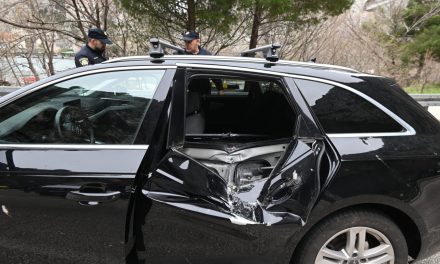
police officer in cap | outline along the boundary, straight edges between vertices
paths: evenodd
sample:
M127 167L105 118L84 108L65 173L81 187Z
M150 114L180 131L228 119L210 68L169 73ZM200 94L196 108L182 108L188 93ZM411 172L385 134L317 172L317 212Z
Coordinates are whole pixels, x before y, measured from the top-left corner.
M182 55L212 55L209 51L205 49L200 46L200 37L198 32L194 31L188 31L182 34L184 43L185 43L185 47L184 51L180 51L175 53L175 54Z
M213 55L209 51L205 49L200 46L200 36L198 32L194 31L188 31L184 33L183 32L182 36L185 46L184 51L179 51L174 53L174 54L181 55ZM222 95L224 94L223 85L222 81L219 79L211 79L211 80L215 85L218 91L218 94ZM210 87L210 83L208 79L206 84L201 86Z
M75 61L76 67L79 67L89 65L97 64L107 60L107 59L104 55L105 49L107 44L112 44L112 41L108 37L106 32L99 28L91 28L88 32L88 39L87 44L83 46L79 52L75 56Z

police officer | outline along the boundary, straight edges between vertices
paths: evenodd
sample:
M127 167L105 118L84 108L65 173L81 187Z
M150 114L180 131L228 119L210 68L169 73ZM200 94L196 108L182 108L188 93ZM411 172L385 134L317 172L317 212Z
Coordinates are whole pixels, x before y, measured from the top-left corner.
M99 28L91 28L88 32L88 39L87 44L83 46L79 52L75 56L75 61L76 67L79 67L89 65L97 64L107 60L107 59L104 55L105 49L107 44L112 44L112 41L108 37L106 32Z
M209 51L205 49L200 46L200 36L198 32L194 31L188 31L182 34L182 38L185 44L185 46L184 51L179 51L174 53L174 54L181 55L213 55ZM222 81L219 79L212 79L212 81L215 85L217 89L219 94L223 95L224 93ZM206 85L210 87L210 84Z
M182 34L183 40L185 44L185 48L184 51L180 51L175 53L175 54L184 55L212 55L209 51L205 49L200 46L200 37L198 32L194 31L188 31Z

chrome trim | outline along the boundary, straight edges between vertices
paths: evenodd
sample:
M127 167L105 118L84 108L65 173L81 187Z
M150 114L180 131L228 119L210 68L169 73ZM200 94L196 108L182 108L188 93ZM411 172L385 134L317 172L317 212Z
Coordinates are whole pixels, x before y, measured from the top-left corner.
M147 150L150 145L98 145L64 144L0 144L0 149L24 149L29 150L27 149L44 150Z
M154 196L154 194L166 196L172 197L187 198L189 197L186 196L173 193L160 192L154 191L150 191L143 189L142 188L142 193L145 195L153 194Z
M73 194L79 195L80 196L97 197L107 197L120 194L122 193L120 191L116 191L104 193L85 193L78 191L69 191Z
M109 178L114 179L133 179L135 178L135 174L131 175L92 175L93 176L85 174L75 175L40 175L30 174L26 174L26 177L36 177L55 178L88 178L105 179Z
M390 110L372 98L357 90L346 85L333 81L319 78L285 73L274 72L254 69L237 67L228 66L210 65L190 64L182 63L175 63L179 67L202 68L208 69L235 70L239 70L243 72L256 73L279 76L282 77L289 77L299 79L309 80L328 84L336 86L347 90L360 96L374 105L380 109L387 114L402 126L407 131L399 132L392 132L370 133L350 133L332 134L328 134L329 137L373 137L396 136L411 136L416 134L414 128Z
M363 138L377 137L394 136L411 136L416 134L414 131L414 133L410 131L404 131L402 132L387 132L367 133L343 133L337 134L333 133L329 133L326 135L330 138L348 138L352 137Z
M114 67L101 69L97 69L78 73L67 76L62 77L40 85L31 89L18 94L15 96L5 101L0 103L0 108L7 104L33 92L44 88L53 84L77 77L83 76L90 75L103 72L120 71L133 70L141 70L148 69L146 70L157 69L176 69L178 66L174 66L168 65L170 66L126 66L128 67L120 66Z
M246 62L269 63L266 59L247 57L218 56L200 55L167 55L160 59L165 59L192 60L198 60L203 59L215 61L229 61ZM334 65L327 64L323 64L308 62L304 62L284 60L278 60L275 64L279 65L302 66L306 66L322 68L326 68L342 70L348 71L352 73L361 73L354 69L346 67ZM144 60L149 61L154 59L149 56L145 55L146 56L131 56L115 58L104 62L105 64L110 63L126 61L133 60Z
M160 169L158 169L155 171L170 179L178 183L182 184L184 183L183 180L179 179L176 177Z

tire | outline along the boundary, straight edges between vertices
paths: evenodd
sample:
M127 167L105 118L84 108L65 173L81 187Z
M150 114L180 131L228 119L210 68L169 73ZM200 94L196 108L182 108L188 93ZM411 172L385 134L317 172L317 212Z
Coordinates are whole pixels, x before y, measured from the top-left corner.
M349 211L337 214L326 219L317 224L303 239L298 248L293 263L296 264L312 264L331 263L354 264L373 263L396 264L408 264L408 250L405 238L398 226L388 217L378 212L358 210L360 211ZM350 241L356 241L353 248L353 243L346 243L349 237L354 238ZM375 257L374 250L380 252Z

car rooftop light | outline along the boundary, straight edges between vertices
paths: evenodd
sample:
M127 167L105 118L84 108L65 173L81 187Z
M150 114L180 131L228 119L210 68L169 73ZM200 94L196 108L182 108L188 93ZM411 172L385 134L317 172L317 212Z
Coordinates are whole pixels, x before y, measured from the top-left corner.
M151 38L150 41L150 54L149 52L150 57L157 59L157 58L161 58L165 55L164 53L164 49L167 48L180 52L184 52L184 49L180 47L176 46L162 40L160 40L157 38Z
M277 48L278 50L281 46L282 45L275 43L277 44L272 44L252 49L242 52L241 51L241 56L245 56L248 57L252 56L252 57L258 52L263 52L263 57L264 55L265 59L271 62L275 62L279 60L279 58L277 52Z

